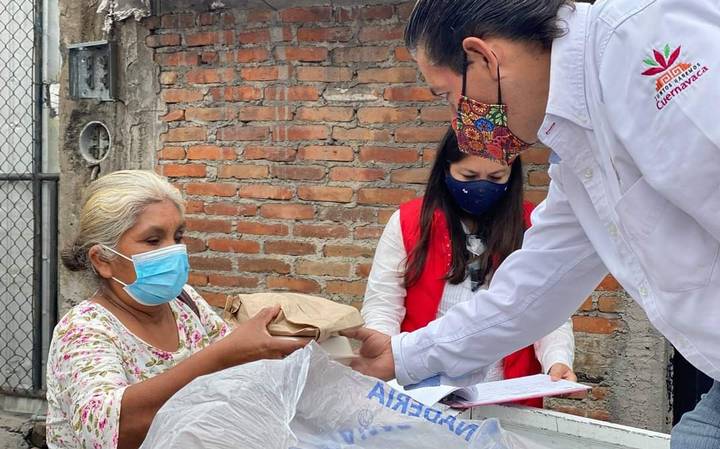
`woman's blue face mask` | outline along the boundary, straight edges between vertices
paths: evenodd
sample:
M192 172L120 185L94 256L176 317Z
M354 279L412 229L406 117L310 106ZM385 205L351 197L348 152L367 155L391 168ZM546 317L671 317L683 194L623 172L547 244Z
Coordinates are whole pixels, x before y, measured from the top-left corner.
M507 192L508 188L508 183L497 183L486 180L464 181L460 181L454 178L448 170L445 177L446 185L455 201L458 206L464 211L473 216L480 216L486 213L494 207L500 199L502 199Z
M155 250L134 255L130 258L108 247L103 245L107 249L133 263L136 275L135 281L131 284L127 284L113 277L112 279L124 286L125 292L140 304L148 306L156 306L168 303L176 298L182 291L183 286L187 283L189 272L189 264L186 246L182 244L177 244Z

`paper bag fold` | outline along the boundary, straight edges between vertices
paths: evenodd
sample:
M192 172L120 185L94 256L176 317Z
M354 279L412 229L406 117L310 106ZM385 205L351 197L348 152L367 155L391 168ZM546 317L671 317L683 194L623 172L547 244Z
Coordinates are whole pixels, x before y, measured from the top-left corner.
M259 293L244 295L229 296L224 312L224 320L236 324L246 321L253 317L264 308L279 304L282 311L268 327L270 334L276 336L305 337L313 338L320 342L342 331L363 326L363 321L358 310L354 307L338 303L319 297L296 293Z

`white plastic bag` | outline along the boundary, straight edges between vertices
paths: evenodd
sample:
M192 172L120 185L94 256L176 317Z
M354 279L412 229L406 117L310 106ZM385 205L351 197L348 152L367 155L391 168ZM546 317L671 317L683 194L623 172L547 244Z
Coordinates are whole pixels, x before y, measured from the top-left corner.
M216 449L383 449L451 448L490 449L543 449L501 429L497 420L469 421L427 407L392 389L385 383L357 373L331 360L317 344L312 344L281 361L262 361L240 366L197 379L178 392L158 412L141 449L188 449L193 448Z

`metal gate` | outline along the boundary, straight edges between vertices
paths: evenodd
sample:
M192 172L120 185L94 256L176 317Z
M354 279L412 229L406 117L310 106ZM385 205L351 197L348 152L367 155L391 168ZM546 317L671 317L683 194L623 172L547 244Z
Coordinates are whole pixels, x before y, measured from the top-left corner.
M0 393L28 395L40 395L44 387L44 355L48 331L55 322L57 249L57 175L48 174L43 159L43 65L42 0L2 0L0 11Z

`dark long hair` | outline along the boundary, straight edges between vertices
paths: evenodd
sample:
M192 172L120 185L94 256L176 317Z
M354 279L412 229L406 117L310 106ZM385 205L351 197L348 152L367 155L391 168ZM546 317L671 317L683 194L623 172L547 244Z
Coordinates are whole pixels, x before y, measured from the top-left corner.
M415 284L420 278L427 260L433 224L433 217L436 209L443 213L448 225L452 251L451 265L446 277L451 284L459 284L466 279L466 267L471 256L467 248L466 237L461 220L474 220L478 231L483 238L487 249L480 257L480 272L482 280L500 262L521 246L525 229L523 207L523 187L522 164L519 156L513 163L508 183L508 190L505 196L486 214L480 217L472 217L458 207L446 185L445 179L450 165L468 156L459 150L456 136L453 130L449 129L439 146L437 155L430 174L423 201L420 220L420 237L415 247L410 251L406 261L405 286L409 287Z

